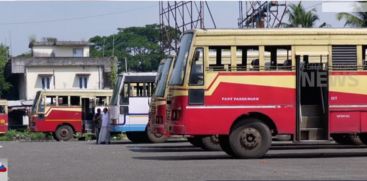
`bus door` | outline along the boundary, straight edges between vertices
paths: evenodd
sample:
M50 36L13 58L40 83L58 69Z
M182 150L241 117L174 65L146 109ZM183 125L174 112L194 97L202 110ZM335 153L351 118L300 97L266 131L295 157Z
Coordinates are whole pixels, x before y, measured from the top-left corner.
M328 140L328 55L302 55L296 55L296 65L297 103L297 113L296 111L297 122L296 126L297 128L296 141L315 140Z
M92 105L94 101L92 99L88 98L81 98L81 108L82 112L83 128L84 132L92 132L93 130L93 109Z
M130 93L128 98L127 111L126 123L130 128L131 130L136 131L144 131L146 126L148 122L149 104L151 95L153 91L154 86L153 82L133 82L135 83L130 83Z

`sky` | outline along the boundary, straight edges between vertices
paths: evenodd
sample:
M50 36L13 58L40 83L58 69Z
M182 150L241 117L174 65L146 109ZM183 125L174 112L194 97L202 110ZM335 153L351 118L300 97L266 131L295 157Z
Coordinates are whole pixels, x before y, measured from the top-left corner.
M0 2L0 43L11 46L11 54L15 56L29 51L28 45L31 36L39 40L44 37L55 37L60 40L87 40L91 37L98 35L109 35L117 32L117 28L121 28L133 26L143 26L147 24L159 23L159 11L158 2L150 1L144 2L140 1L122 2L113 1L103 2L99 1L57 2L21 2L10 1L6 2ZM211 11L215 20L217 28L237 28L238 10L238 1L233 1L219 2L208 2ZM319 24L326 22L333 27L343 27L344 23L336 20L336 13L327 13L321 11L321 5L320 1L308 1L303 3L306 9L316 8L320 19ZM207 20L206 25L210 27L211 23Z

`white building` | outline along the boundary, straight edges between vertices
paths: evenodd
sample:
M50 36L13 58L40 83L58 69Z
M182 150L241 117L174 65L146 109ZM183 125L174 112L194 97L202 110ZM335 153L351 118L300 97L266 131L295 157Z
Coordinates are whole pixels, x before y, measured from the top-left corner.
M111 88L110 76L112 67L116 65L116 59L111 57L97 58L89 58L89 49L90 43L82 41L59 41L49 38L44 41L36 42L31 42L29 47L32 49L32 57L26 57L12 58L12 73L19 75L17 76L19 87L19 99L24 100L33 100L37 91L44 89L106 89Z

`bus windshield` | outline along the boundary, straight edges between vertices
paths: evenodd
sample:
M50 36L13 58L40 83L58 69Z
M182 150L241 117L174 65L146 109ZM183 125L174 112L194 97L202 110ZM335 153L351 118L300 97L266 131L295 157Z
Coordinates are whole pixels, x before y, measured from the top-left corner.
M172 62L172 58L168 58L170 59L166 59L165 63L164 61L163 67L159 76L159 77L156 89L155 90L155 94L153 94L157 97L163 97L165 92L165 89L169 73L169 70Z
M184 34L181 40L179 53L177 54L177 59L172 72L172 76L169 83L171 85L182 85L183 83L185 71L186 63L187 65L187 60L191 44L193 36L193 34L191 33Z
M117 105L118 103L118 97L120 92L119 88L120 89L122 81L123 76L118 76L117 82L114 88L113 93L111 100L110 106L111 105Z
M34 113L36 113L37 102L40 96L41 92L39 90L36 94L36 96L33 103L32 109L32 113L36 114Z

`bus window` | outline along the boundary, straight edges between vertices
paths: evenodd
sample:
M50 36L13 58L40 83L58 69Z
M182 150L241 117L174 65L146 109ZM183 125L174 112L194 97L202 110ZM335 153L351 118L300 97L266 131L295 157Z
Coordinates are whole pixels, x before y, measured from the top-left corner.
M73 106L80 106L80 97L78 96L71 96L70 99L70 105Z
M56 106L56 96L46 96L46 106Z
M5 106L0 105L0 114L5 114Z
M189 84L192 85L203 85L204 83L204 79L203 60L203 56L204 52L203 48L197 48L195 51L194 56L192 62L191 70L189 80Z
M38 107L38 112L43 113L44 113L45 109L45 101L43 96L42 96L39 102Z
M96 102L97 106L103 106L107 105L107 101L106 103L107 99L108 98L99 96L97 97L96 98Z
M332 65L334 70L356 70L357 66L357 53L356 46L354 45L333 45L332 48Z
M291 46L265 46L264 58L265 60L265 70L270 70L283 69L287 68L287 69L291 68Z
M68 96L59 96L58 99L58 105L61 106L68 106Z
M237 51L236 55L237 57L237 61L236 66L237 64L237 70L241 71L245 71L249 68L251 70L255 70L256 68L255 62L258 62L259 60L259 48L255 46L247 46L243 47L237 47Z
M219 47L211 46L213 47L209 47L209 70L218 71L230 70L231 60L231 54L230 47Z
M128 104L128 99L130 95L130 92L132 92L131 89L132 88L129 83L125 83L122 88L121 92L120 93L120 105Z

